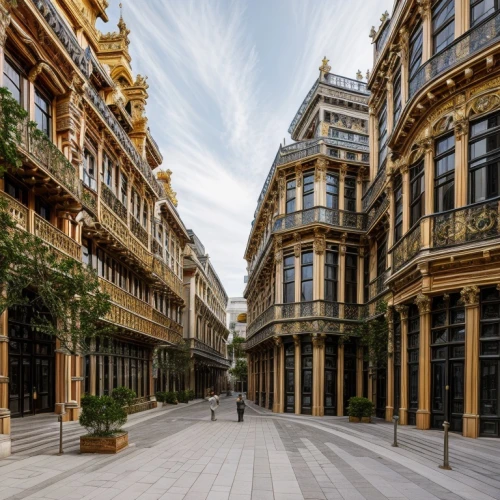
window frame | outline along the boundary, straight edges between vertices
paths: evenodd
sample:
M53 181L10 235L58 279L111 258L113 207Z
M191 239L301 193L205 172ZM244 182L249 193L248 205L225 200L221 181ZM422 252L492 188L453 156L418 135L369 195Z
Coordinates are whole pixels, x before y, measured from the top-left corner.
M494 3L492 12L488 14L484 14L475 20L473 14L475 8L486 0L471 0L470 5L470 27L471 29L482 23L484 21L495 15L500 8L500 0L494 0Z
M295 257L292 253L292 255L283 256L283 304L291 303L295 303ZM288 297L287 289L287 285L291 285L291 289L293 297ZM286 277L287 275L286 271L291 271L292 279L288 279L288 281ZM291 264L287 264L287 262L291 262Z
M340 186L339 175L336 173L327 172L326 179L326 204L327 208L335 210L339 208L339 190ZM332 186L332 192L329 192L329 186ZM329 201L331 198L331 204ZM336 203L333 202L336 200Z
M38 129L46 134L49 139L52 139L52 101L39 87L35 87L34 99L35 113L35 120ZM46 128L47 129L43 128L44 124L39 124L37 118L37 112L41 113L42 117L47 121ZM37 102L37 98L44 102L47 106L47 111L43 110Z
M303 180L302 184L303 188L302 199L302 209L305 210L310 209L314 207L314 186L315 188L314 172L308 172L303 175Z
M3 86L7 88L11 93L13 98L24 108L23 103L24 92L23 91L23 72L15 62L10 57L4 56L3 81ZM10 67L19 77L19 88L7 73L6 70L6 66ZM19 98L15 97L12 93L10 86L6 85L6 79L17 89L19 94Z
M455 25L455 0L437 0L432 7L431 19L432 39L432 54L434 55L439 53L446 49L446 47L452 44L455 39L454 29ZM446 38L446 42L443 46L444 41L438 48L436 45L438 36L444 32L449 28L450 24L454 25L451 37ZM453 14L444 20L442 24L435 28L435 22L450 4L452 6Z
M95 153L89 148L85 146L84 151L83 176L83 184L97 193L97 182L96 178L97 160ZM93 159L92 160L90 169L89 162L89 158Z
M325 263L324 286L324 300L331 302L338 302L338 284L339 252L337 247L326 250L325 255ZM328 294L328 285L330 282L332 285L332 293L331 298ZM334 257L332 263L328 262L328 256L331 255ZM332 278L329 278L329 270L331 270Z
M434 172L434 213L444 212L455 208L455 196L454 192L455 184L455 150L456 144L454 132L450 132L438 137L435 141ZM440 197L440 189L452 183L453 189L452 188L453 201L452 206L441 210L438 204L445 199ZM453 156L453 168L443 173L438 175L438 163L446 158L449 158ZM453 137L453 146L440 153L437 153L439 143L449 139Z
M423 53L423 23L419 22L410 37L409 45L408 72L408 81L412 81L419 69L422 65Z
M386 98L378 113L377 119L378 129L378 166L377 171L381 171L385 166L387 158L387 145L388 139L387 118L387 100Z
M423 157L410 167L409 172L410 179L409 180L410 187L409 188L409 195L410 215L409 226L411 230L420 220L425 214L425 163ZM414 195L414 188L420 181L420 191L416 197ZM416 206L420 206L419 214L418 218L414 219L414 209Z
M301 253L301 283L300 302L309 302L313 301L314 293L314 287L313 283L314 275L314 263L313 265L314 258L314 254L312 250L306 250ZM304 298L304 285L309 286L310 283L310 298ZM304 277L304 272L306 269L308 273L310 268L310 276ZM305 262L305 259L310 257L310 262Z
M292 213L296 211L297 184L297 179L291 179L286 182L286 197L285 202L286 214Z

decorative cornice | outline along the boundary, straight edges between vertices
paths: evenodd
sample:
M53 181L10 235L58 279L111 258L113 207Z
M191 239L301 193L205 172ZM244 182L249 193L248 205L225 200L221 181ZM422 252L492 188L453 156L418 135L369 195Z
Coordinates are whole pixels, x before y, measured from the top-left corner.
M462 302L467 306L471 306L479 304L479 297L480 291L478 286L474 285L470 285L463 288L460 293Z

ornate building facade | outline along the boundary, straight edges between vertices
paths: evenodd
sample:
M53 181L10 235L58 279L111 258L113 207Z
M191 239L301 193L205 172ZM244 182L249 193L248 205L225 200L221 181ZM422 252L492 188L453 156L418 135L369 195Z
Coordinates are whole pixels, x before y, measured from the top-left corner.
M389 420L398 413L401 424L416 425L418 429L441 428L446 419L453 430L469 437L500 437L500 335L499 331L500 277L498 264L500 135L500 4L483 0L396 0L392 16L385 12L379 30L372 29L374 63L365 97L369 110L370 167L359 174L364 187L359 210L366 219L361 225L357 263L358 291L354 318L376 318L382 304L388 305L386 316L389 328L387 367L370 366L360 347L351 347L353 369L351 394L366 395L375 402L377 415ZM326 298L328 262L318 259L330 245L322 237L321 209L310 219L312 255L304 260L304 237L294 229L293 241L279 236L289 198L289 179L279 166L273 171L259 205L246 254L251 272L247 293L250 314L247 347L253 375L252 399L268 406L269 400L262 397L263 388L274 388L273 410L304 412L305 380L312 378L312 414L327 413L329 370L337 377L335 414L342 415L342 400L348 386L346 346L335 348L335 333L331 336L329 325L346 318L347 297L339 295L347 280L339 287L337 300L312 307L305 301L289 306L285 303L289 293L302 294L308 276L312 276L313 300ZM295 133L305 115L303 131L318 130L313 106L317 90L312 89L291 126L293 139L305 138ZM345 229L345 256L354 245L352 230ZM339 283L352 271L344 263L338 266ZM294 163L304 195L303 164ZM304 220L295 207L289 220ZM323 189L314 184L314 197L322 196ZM310 323L301 325L298 319L306 313ZM267 288L255 284L269 276ZM307 270L308 259L313 261L311 270ZM336 230L327 222L328 231ZM291 246L294 254L286 257Z
M185 246L191 239L176 210L177 200L170 183L170 170L154 176L153 170L162 164L162 155L150 132L145 109L148 97L146 78L132 73L127 26L121 17L116 32L104 34L96 29L96 18L107 21L107 0L20 0L13 2L2 0L0 4L0 84L8 89L45 134L43 139L31 134L27 124L23 125L19 150L23 160L22 168L7 173L0 181L0 196L7 200L9 210L20 228L38 236L56 252L92 266L97 271L102 288L111 296L112 309L105 321L117 326L114 338L94 345L95 354L84 357L68 356L53 339L40 337L30 326L31 309L23 308L7 311L0 318L0 455L8 455L10 448L10 418L46 411L66 414L65 419L78 419L81 393L108 394L117 386L131 387L141 399L154 394L153 354L155 346L173 346L183 339L184 283L183 264Z
M191 353L193 360L190 370L188 385L190 389L194 390L196 397L205 397L212 390L219 394L227 389L227 371L230 365L227 355L226 345L229 333L226 324L226 310L228 298L223 286L202 243L193 231L189 229L191 239L186 251L184 270L184 296L186 307L186 319L184 325L184 336L190 343Z
M349 397L361 392L363 371L358 345L354 342L342 344L337 341L343 332L362 318L368 283L363 268L365 260L363 237L368 225L374 225L381 216L377 209L368 217L363 211L363 183L369 172L368 105L369 94L365 83L332 74L325 57L319 76L296 115L289 130L295 143L279 149L259 199L245 256L248 263L248 283L245 293L248 303L246 348L249 356L249 397L257 403L278 412L290 412L317 415L342 415Z

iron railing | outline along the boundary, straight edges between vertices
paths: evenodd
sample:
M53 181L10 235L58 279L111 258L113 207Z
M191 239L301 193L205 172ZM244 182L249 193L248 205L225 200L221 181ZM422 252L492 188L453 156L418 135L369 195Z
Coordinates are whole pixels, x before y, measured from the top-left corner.
M304 226L315 223L322 223L334 226L359 230L364 230L366 227L366 214L335 209L331 209L324 207L315 207L313 208L294 212L289 214L278 216L275 220L273 226L273 233L286 230Z
M378 196L385 182L386 178L386 174L385 169L380 171L374 181L370 186L364 195L362 199L362 206L363 210L367 210L375 200Z
M420 222L408 232L392 247L391 251L393 259L393 267L394 273L400 269L417 255L422 247L421 238L421 231Z
M367 95L368 96L371 94L367 87L366 83L361 81L348 78L329 73L325 78L326 83L333 86L338 87Z
M384 271L381 275L377 277L369 283L369 300L371 300L388 290L388 288L385 283L388 278L390 274L390 269Z

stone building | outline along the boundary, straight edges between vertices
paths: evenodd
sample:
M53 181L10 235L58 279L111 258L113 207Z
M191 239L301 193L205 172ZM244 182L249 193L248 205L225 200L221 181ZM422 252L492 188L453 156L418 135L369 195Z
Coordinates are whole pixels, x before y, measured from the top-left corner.
M365 256L364 236L368 225L376 224L381 215L376 210L369 220L363 212L363 183L369 174L368 104L369 94L365 83L333 74L326 58L320 68L320 74L294 118L289 130L295 143L279 149L260 196L245 255L249 275L245 296L248 302L247 350L249 357L248 394L255 402L277 412L290 412L317 415L342 415L348 398L362 391L363 366L356 342L341 344L337 340L347 326L354 324L363 316L365 296L369 284L364 270Z
M24 124L19 149L24 159L22 168L9 172L0 181L0 196L7 200L10 212L21 228L38 236L56 252L90 265L97 270L102 287L111 296L112 310L104 320L116 326L118 331L113 339L94 346L97 354L84 358L67 355L53 339L42 337L31 329L29 307L7 311L0 319L0 455L8 455L10 448L10 418L41 412L66 411L65 419L78 419L81 393L108 394L117 386L128 386L146 400L154 393L152 368L153 348L158 345L173 345L183 338L183 251L190 238L175 208L176 200L170 184L171 171L162 172L157 180L152 171L162 164L162 156L150 132L145 112L148 86L145 78L132 72L127 25L121 17L116 32L104 34L96 29L96 18L106 21L107 0L20 0L14 3L1 0L0 5L0 84L8 89L47 137L40 139Z
M186 383L186 387L195 391L196 397L204 397L212 390L219 394L227 389L227 371L230 365L227 355L226 343L228 338L229 332L226 326L226 310L228 297L220 280L201 241L192 230L188 230L190 237L190 242L186 249L184 264L184 296L186 307L184 327L184 337L189 340L193 362L190 369L189 379Z
M294 226L304 219L297 204L287 217L285 203L305 193L304 161L299 154L285 167L280 151L260 200L246 255L251 273L246 293L250 312L247 347L253 374L252 397L261 404L269 404L261 392L274 390L273 411L310 412L305 385L312 375L312 413L327 414L330 371L335 379L333 398L337 400L336 414L343 415L346 394L366 395L375 402L377 415L389 420L397 413L402 424L416 425L418 429L441 428L444 421L450 422L451 430L469 437L500 437L500 335L499 331L500 275L498 262L500 134L500 4L484 0L396 0L392 15L384 13L379 30L371 29L375 58L363 104L369 106L370 167L359 174L364 191L356 202L362 221L359 240L353 242L352 229L344 228L345 242L340 241L340 254L358 253L351 270L344 262L330 274L327 260L319 260L330 246L329 236L342 219L340 209L331 221L321 223L321 207L309 222L313 254L304 260L304 236L294 227L293 238L282 232L288 218ZM356 307L350 319L374 319L387 304L388 340L387 366L372 366L359 345L334 347L338 332L330 333L332 322L339 333L347 328L345 308ZM294 132L304 122L303 130L324 132L320 111L316 122L314 105L321 106L325 98L317 95L327 73L322 71L319 82L308 95L291 127L293 139L303 139ZM312 276L313 300L327 300L314 307L308 301L287 305L288 294L303 294L306 277ZM357 275L357 296L339 295L349 274ZM338 276L338 297L326 299L327 275ZM324 196L324 188L314 184L314 197ZM294 176L297 187L293 192L290 182ZM316 199L314 203L324 206L326 202ZM323 168L317 159L316 172ZM291 147L303 149L302 142ZM312 271L306 269L312 259Z

